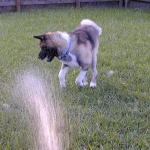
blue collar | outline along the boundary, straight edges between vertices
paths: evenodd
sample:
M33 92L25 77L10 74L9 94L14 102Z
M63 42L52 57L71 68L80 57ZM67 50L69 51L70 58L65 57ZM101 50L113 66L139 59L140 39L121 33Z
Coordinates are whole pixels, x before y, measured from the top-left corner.
M60 57L59 55L58 59L64 61L69 61L70 60L69 57L70 59L69 52L69 51L71 47L71 40L70 38L69 43L66 49L63 49L63 53L64 52Z

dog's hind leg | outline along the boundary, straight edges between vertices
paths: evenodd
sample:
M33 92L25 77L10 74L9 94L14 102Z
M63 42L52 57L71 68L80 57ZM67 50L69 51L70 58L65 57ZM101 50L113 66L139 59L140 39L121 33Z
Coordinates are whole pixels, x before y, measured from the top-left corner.
M96 79L97 81L97 77L98 71L97 73L96 63L97 61L95 59L92 65L92 79L90 83L90 87L93 88L95 88L97 86Z
M97 55L99 44L98 40L95 49L94 47L92 58L92 78L90 83L90 87L93 88L95 88L97 85L97 81L96 83L97 77L97 73L98 75L97 68Z
M83 86L87 86L88 84L87 78L87 74L86 74L83 80Z
M60 69L58 77L59 77L60 86L61 88L65 88L66 86L66 79L65 79L67 72L68 74L69 68L67 65L63 64L62 63L61 69Z
M81 70L75 81L76 85L80 86L81 87L88 85L86 83L86 78L87 70L85 70L81 69Z

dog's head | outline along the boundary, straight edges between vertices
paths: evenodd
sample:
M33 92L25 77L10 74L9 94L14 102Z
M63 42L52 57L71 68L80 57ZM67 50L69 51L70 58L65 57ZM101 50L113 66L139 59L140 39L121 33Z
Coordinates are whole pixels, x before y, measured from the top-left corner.
M40 40L40 46L41 52L40 50L38 58L42 60L46 58L48 59L46 60L50 62L54 59L53 58L58 56L57 52L57 48L51 40L50 42L50 36L49 36L45 34L36 36L33 37Z
M52 61L54 57L59 57L59 54L60 56L62 52L61 51L63 48L64 47L66 46L66 41L64 40L59 32L48 32L48 33L41 35L35 36L33 37L40 40L40 47L41 51L39 52L39 56L38 58L42 60L46 58L47 58L47 61L50 62Z

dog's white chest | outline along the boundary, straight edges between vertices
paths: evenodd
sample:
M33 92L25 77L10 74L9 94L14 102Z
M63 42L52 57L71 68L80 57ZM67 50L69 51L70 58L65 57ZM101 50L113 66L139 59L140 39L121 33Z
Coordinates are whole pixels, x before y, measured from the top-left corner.
M72 68L73 67L79 67L79 65L77 61L76 56L72 54L68 54L71 56L72 60L68 62L66 61L64 61L62 62Z

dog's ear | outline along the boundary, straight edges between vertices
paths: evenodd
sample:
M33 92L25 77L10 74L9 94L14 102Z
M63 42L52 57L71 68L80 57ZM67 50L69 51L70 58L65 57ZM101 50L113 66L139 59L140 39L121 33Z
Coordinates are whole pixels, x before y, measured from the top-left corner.
M45 40L45 35L40 35L36 36L33 36L33 37L42 41Z

